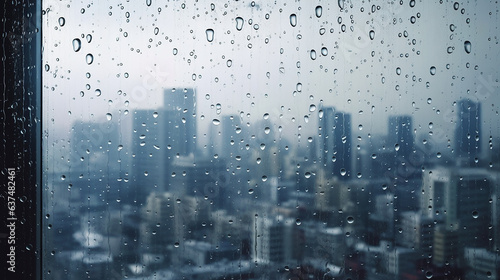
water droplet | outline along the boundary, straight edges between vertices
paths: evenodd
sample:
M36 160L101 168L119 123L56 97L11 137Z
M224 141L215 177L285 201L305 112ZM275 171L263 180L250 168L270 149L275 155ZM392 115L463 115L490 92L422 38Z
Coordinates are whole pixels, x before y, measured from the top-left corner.
M232 65L232 60L228 59L230 60L227 60L226 65L227 67L231 67Z
M302 83L297 83L296 86L296 90L297 92L301 92L302 90Z
M321 49L321 53L323 56L327 56L328 54L328 49L326 47L322 47Z
M315 60L316 58L316 52L314 49L310 51L310 56L312 60Z
M76 53L77 52L81 49L81 43L80 39L76 38L72 40L73 49Z
M154 32L155 35L158 35L159 33L159 28L157 27L155 27Z
M244 23L244 21L242 17L237 17L236 20L236 29L239 31L241 31L243 27Z
M374 40L375 35L375 31L374 30L370 30L369 32L369 36L371 40Z
M146 4L147 6L151 6L152 2L152 0L146 0Z
M92 39L92 35L91 34L87 34L86 37L87 42L90 43L91 43Z
M457 2L455 2L453 6L455 10L458 10L459 8L459 3Z
M86 62L88 65L92 64L93 60L94 59L92 53L91 55L90 53L86 55Z
M344 8L345 0L338 0L338 5L341 10L345 9Z
M179 242L175 242L174 245L175 248L178 248L179 246Z
M66 178L66 176L65 175L61 175L60 178L63 182Z
M271 130L269 129L271 128L267 127L264 129L265 134L269 134Z
M467 54L470 54L471 52L471 42L469 41L465 41L464 44L464 48Z
M297 24L297 18L296 14L291 14L290 17L290 23L292 27L295 27Z
M314 112L316 109L316 105L312 104L309 106L309 112Z
M346 169L342 168L341 170L340 168L340 172L341 176L345 176L347 172L346 173Z
M347 218L347 222L350 224L352 224L354 222L354 218L352 216L348 216Z
M317 6L315 9L315 11L316 17L320 18L322 15L322 6Z
M456 28L457 27L453 24L449 24L451 25L449 27L451 32L454 32Z
M220 120L216 119L213 119L212 123L215 125L220 125Z
M106 116L107 120L110 121L112 120L112 114L111 113L107 113Z
M399 151L400 147L400 145L399 144L395 144L394 149L395 147L395 151Z
M254 193L254 189L250 188L248 191L249 194L253 194Z
M427 279L431 279L433 277L433 273L431 271L427 271L426 274L425 273Z
M50 65L49 64L45 64L44 68L45 66L45 71L47 71L47 73L50 69Z
M475 209L472 213L473 218L476 219L480 216L479 215L478 211L475 211Z
M298 217L296 220L296 225L301 225L301 221Z
M95 95L98 97L101 96L102 93L100 89L96 89L95 91Z
M207 29L206 32L207 41L210 42L212 42L214 39L214 30L212 29Z
M267 176L265 175L263 176L262 177L262 181L265 182L267 181Z
M397 75L401 75L401 68L399 67L396 68L396 73Z
M60 17L58 20L58 22L61 27L65 25L65 18L64 17Z
M305 172L304 176L305 176L306 179L309 179L311 177L311 173L309 172Z
M432 102L432 98L428 98L427 100L427 104L431 104Z
M177 48L173 48L173 55L177 55L178 51L178 49Z
M430 67L430 73L431 75L435 75L436 73L436 68L437 67L434 66Z

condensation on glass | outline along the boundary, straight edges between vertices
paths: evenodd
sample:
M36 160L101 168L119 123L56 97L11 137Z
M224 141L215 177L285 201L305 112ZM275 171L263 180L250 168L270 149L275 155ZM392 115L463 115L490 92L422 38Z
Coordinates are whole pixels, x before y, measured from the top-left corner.
M465 2L441 1L234 1L192 2L151 0L117 3L84 1L66 4L51 0L43 2L43 150L43 279L446 279L499 279L500 220L499 185L499 72L496 61L499 56L499 6L495 1Z

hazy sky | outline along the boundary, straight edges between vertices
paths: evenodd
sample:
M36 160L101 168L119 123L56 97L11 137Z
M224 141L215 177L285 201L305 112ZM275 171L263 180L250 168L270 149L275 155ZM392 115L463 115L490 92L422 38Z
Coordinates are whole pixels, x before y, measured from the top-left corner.
M385 133L389 114L413 114L418 135L433 130L433 137L441 143L451 136L455 118L453 102L465 97L482 102L483 128L482 142L486 145L489 135L499 136L499 76L497 61L500 56L498 6L494 1L474 1L466 3L420 1L389 4L385 1L344 1L344 9L335 1L254 1L205 1L194 4L180 1L144 1L125 2L103 1L81 1L63 5L58 1L44 1L43 33L44 39L43 61L46 66L44 74L44 128L54 140L67 137L70 123L89 120L127 123L132 116L126 110L160 107L163 102L165 87L196 87L199 133L206 133L214 118L229 114L243 115L245 122L256 122L267 112L275 122L275 128L282 125L285 135L292 137L298 133L311 134L317 130L317 116L320 106L331 106L353 114L353 136ZM237 27L237 17L245 21L240 31ZM76 42L75 37L81 41L80 49L75 53ZM470 54L466 50L466 41L471 43ZM207 29L213 30L213 40L209 35ZM89 65L89 53L94 57ZM217 103L221 108L218 116Z

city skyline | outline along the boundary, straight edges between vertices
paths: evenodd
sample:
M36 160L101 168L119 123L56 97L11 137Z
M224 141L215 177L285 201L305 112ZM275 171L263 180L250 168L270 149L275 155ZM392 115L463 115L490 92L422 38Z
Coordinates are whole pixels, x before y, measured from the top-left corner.
M449 279L499 279L500 221L500 178L498 88L499 27L497 3L426 2L410 0L378 3L347 1L323 2L257 1L161 2L148 0L141 3L75 3L63 6L55 1L43 2L42 28L43 101L43 236L44 278L99 279L303 279L400 280Z

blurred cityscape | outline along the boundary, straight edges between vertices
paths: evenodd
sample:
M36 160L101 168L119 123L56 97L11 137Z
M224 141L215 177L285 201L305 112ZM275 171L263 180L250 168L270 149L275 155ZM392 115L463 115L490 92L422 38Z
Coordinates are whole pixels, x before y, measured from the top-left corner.
M203 146L197 140L196 90L188 89L166 89L163 108L131 111L133 122L129 135L124 135L116 123L79 122L73 125L69 147L68 164L64 169L54 168L44 176L48 190L58 190L47 195L52 207L44 220L44 244L51 244L44 275L49 279L387 279L500 279L500 204L498 200L500 173L500 152L490 139L490 147L481 147L481 104L465 99L457 100L455 133L449 142L453 157L430 151L430 144L415 134L411 115L395 115L380 121L388 124L388 134L383 137L371 137L368 144L359 149L354 138L350 114L331 107L317 108L317 133L301 146L292 145L285 137L275 137L278 129L266 115L261 122L249 124L239 115L227 115L214 120L209 132L210 145Z

